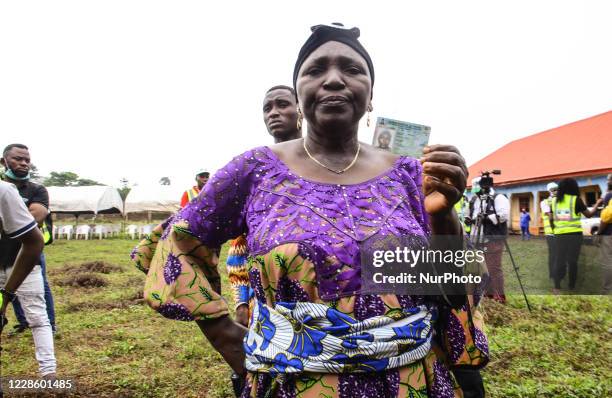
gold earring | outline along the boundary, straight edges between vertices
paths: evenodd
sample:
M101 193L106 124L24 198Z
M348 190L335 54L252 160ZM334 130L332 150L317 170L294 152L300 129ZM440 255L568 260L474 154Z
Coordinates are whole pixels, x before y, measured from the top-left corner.
M298 106L297 109L297 113L298 117L297 122L297 130L301 130L302 126L303 114L302 116L301 110Z
M371 114L370 114L373 109L372 105L370 104L369 103L367 110L367 119L366 121L367 127L370 127L370 118Z

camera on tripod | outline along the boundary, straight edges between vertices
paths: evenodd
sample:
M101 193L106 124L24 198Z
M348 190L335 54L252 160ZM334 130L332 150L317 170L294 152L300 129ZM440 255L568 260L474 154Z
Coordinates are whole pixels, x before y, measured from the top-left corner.
M483 222L487 224L486 216L490 213L488 204L493 198L489 195L494 184L494 179L491 175L500 175L502 170L496 169L481 171L481 175L478 181L474 181L476 190L472 192L476 194L471 198L469 208L469 213L464 221L467 226L482 225ZM473 206L474 202L477 197L481 199L480 204L480 208L474 220L473 217Z
M491 174L496 175L501 175L501 170L497 169L492 169L494 170L486 171L481 171L481 177L479 183L480 188L482 193L489 193L490 189L494 184L494 180Z

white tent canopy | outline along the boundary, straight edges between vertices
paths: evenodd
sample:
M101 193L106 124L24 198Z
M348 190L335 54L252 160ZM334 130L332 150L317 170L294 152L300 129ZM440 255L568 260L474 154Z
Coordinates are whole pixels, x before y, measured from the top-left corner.
M109 186L80 186L76 187L48 187L50 203L50 211L56 213L86 214L111 213L121 213L123 208L123 204L117 189Z
M170 185L158 185L146 186L136 185L131 190L126 198L125 207L125 213L146 212L177 212L180 208L180 198L185 189Z

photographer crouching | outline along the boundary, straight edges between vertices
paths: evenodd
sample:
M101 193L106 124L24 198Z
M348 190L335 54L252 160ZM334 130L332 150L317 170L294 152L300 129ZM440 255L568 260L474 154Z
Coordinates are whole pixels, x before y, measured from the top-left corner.
M472 180L472 193L474 194L470 200L468 217L466 217L466 224L471 225L471 239L476 247L484 248L485 254L485 260L489 273L490 279L486 289L486 296L502 303L506 302L504 290L504 276L501 261L508 230L509 209L510 205L508 198L502 194L497 194L493 188L493 178L490 174L502 174L499 170L481 172L481 176Z

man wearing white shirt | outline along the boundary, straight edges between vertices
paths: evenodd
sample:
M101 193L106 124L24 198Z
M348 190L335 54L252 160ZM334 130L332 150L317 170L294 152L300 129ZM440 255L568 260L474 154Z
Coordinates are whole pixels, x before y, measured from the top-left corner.
M508 230L507 226L509 215L510 204L508 198L502 194L496 194L492 187L482 187L476 185L480 182L479 178L473 181L473 185L477 186L473 191L475 194L470 203L470 208L469 212L472 223L471 235L473 241L483 244L485 249L485 260L489 273L490 279L486 289L486 296L502 303L506 301L504 290L504 276L501 263L504 245Z
M16 296L29 306L25 315L31 327L35 346L35 355L39 365L39 371L43 377L54 378L56 371L56 363L51 326L47 316L44 295L42 275L38 261L44 245L42 236L33 217L28 210L14 185L0 180L0 235L20 242L19 251L13 263L9 264L0 264L0 293L2 300L0 307L0 324L4 326L4 316L7 304Z

